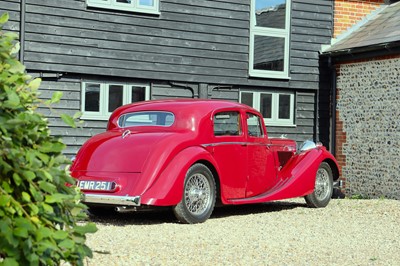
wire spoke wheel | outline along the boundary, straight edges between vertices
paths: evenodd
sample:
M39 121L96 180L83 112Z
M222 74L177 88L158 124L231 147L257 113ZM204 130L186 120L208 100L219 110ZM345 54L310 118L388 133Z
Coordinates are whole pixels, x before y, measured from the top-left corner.
M329 174L327 170L323 168L319 168L317 174L316 179L315 190L315 194L316 198L320 201L324 200L329 196L330 192L329 190L331 187L329 183L330 182L330 178Z
M188 171L185 179L182 199L180 203L173 208L174 213L180 222L185 223L200 223L206 221L210 216L214 208L216 199L216 184L212 173L204 164L194 164Z
M211 188L209 183L207 179L204 175L200 174L197 174L190 176L187 182L185 189L185 201L187 209L192 213L197 215L203 213L207 208L211 199Z
M316 208L323 207L327 206L332 196L333 190L333 177L332 170L327 162L322 162L318 169L316 175L314 192L310 194L305 197L306 202L309 207Z

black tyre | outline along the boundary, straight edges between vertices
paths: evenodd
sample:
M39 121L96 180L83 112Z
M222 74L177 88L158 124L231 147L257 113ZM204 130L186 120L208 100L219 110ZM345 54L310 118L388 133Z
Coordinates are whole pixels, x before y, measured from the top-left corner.
M317 172L315 184L315 188L313 193L306 196L305 197L306 202L308 206L314 208L318 208L327 206L332 196L333 190L333 176L332 171L328 163L322 162Z
M202 223L208 219L213 211L216 200L216 184L212 173L205 165L197 163L190 167L185 178L183 196L181 202L173 208L174 213L176 217L180 222L189 224Z

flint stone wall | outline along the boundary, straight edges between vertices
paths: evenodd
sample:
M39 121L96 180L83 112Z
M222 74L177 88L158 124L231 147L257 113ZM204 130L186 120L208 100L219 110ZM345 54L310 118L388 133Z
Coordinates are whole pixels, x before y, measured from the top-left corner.
M345 158L345 163L342 167L342 175L345 180L345 195L360 195L370 198L377 198L382 197L396 199L400 199L400 58L393 59L374 61L341 65L337 82L338 96L337 104L338 118L343 124L343 130L346 135L346 141L342 144L342 153Z

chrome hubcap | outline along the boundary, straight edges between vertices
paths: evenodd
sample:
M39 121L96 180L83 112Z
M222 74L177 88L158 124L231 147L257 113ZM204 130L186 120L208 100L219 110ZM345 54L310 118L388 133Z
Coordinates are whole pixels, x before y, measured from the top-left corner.
M315 195L318 200L322 201L326 199L329 195L330 191L329 192L330 187L330 183L329 185L330 180L329 175L326 169L321 168L321 169L318 170L316 178L315 191Z
M207 179L204 175L200 174L196 174L189 177L186 184L185 191L185 201L187 208L192 214L196 214L198 215L203 213L207 210L209 203L211 199L211 188L209 183Z

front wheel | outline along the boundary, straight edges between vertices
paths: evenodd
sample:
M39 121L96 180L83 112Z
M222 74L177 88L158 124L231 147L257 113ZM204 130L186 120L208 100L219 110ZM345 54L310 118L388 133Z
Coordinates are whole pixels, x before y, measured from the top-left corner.
M318 169L315 184L315 188L313 193L306 196L305 197L306 202L309 207L316 208L323 207L327 206L332 196L333 190L333 176L332 171L328 163L322 162Z
M190 167L185 178L183 196L181 202L173 208L174 213L176 217L180 222L189 224L200 223L204 222L210 217L215 205L216 197L216 184L212 173L205 165L197 163Z

